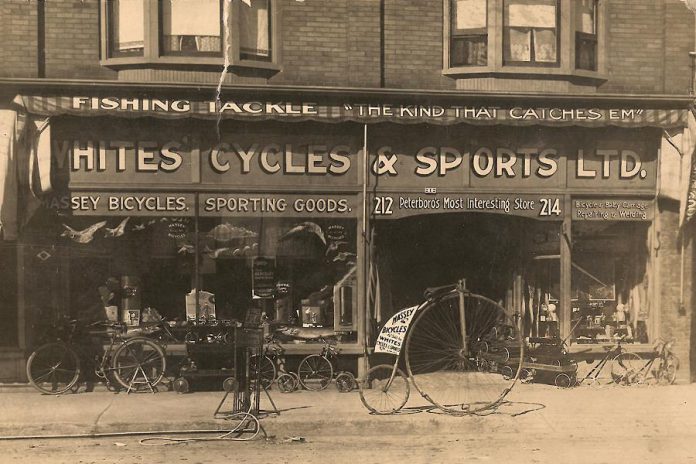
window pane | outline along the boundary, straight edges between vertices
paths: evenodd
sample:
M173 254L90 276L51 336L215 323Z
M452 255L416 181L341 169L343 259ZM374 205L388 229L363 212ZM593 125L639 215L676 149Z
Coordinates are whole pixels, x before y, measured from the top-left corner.
M596 36L582 34L579 31L576 35L576 68L588 70L596 70L596 51L597 45Z
M113 0L108 3L109 53L110 56L129 55L142 55L144 47L144 11L143 0Z
M576 31L588 34L596 34L595 13L596 0L579 0L576 4Z
M453 4L453 32L472 29L486 28L487 24L487 0L456 0Z
M162 28L163 32L162 47L165 54L213 54L217 55L221 53L221 13L219 0L164 0L162 4Z
M504 57L505 61L510 61L527 62L531 61L531 30L527 29L520 29L508 28L506 31L505 43L507 44Z
M250 59L270 59L271 55L270 44L270 9L268 0L253 0L250 7L245 5L240 5L240 20L239 24L240 36L240 52L241 58Z
M515 27L532 27L555 28L557 19L556 6L556 0L507 0L506 2L504 15L505 25Z
M534 29L534 51L535 61L540 62L548 62L552 63L557 61L557 53L556 46L557 42L556 35L556 31L552 29Z
M451 48L451 52L450 66L456 66L472 65L479 66L485 66L487 63L487 36L460 37L456 37L452 39Z

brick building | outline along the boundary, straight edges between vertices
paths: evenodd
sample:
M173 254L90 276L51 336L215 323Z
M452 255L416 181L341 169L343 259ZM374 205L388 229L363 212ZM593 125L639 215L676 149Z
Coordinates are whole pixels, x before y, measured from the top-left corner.
M7 172L0 221L4 238L0 312L4 320L0 342L0 380L23 380L25 360L40 337L41 328L61 315L78 316L100 306L97 290L111 276L136 292L115 303L120 312L153 306L170 319L199 318L202 294L213 295L217 319L242 319L245 308L256 305L277 322L310 330L334 329L345 356L362 359L377 327L398 308L418 304L424 289L466 277L473 291L499 301L509 315L522 315L528 337L558 334L572 341L571 351L596 352L623 334L631 351L647 353L658 338L676 339L682 381L693 379L696 344L693 333L693 223L680 228L680 199L684 198L694 141L690 129L695 18L680 0L250 0L53 0L5 0L0 3L0 94L5 126L1 167ZM286 343L289 355L316 352L311 344ZM257 281L256 264L271 267L272 282ZM379 273L380 294L369 288Z

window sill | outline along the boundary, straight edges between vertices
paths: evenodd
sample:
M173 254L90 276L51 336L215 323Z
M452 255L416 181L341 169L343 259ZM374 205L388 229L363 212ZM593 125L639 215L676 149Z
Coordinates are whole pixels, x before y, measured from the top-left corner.
M574 80L594 81L597 85L608 80L606 73L594 71L553 67L519 66L513 66L509 65L504 67L482 66L465 66L448 68L443 70L443 75L454 78L500 77L501 78L518 76L548 78L560 78Z
M221 57L199 56L162 56L154 58L141 57L126 57L110 58L101 60L100 64L105 67L116 69L121 68L144 68L154 66L182 66L186 67L193 66L206 67L219 69L224 66L224 59ZM256 69L271 72L278 72L282 69L279 63L250 60L238 60L230 64L230 68L248 69Z

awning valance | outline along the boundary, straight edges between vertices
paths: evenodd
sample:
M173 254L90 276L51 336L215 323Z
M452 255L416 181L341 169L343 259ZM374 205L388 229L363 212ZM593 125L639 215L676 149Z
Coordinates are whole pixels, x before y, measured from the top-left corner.
M72 115L79 116L112 116L129 118L150 117L169 119L193 118L214 120L227 119L250 121L313 121L335 123L350 121L360 123L383 123L451 125L457 124L530 126L535 125L564 127L569 126L592 127L612 126L632 128L643 127L682 128L687 126L687 109L628 108L601 108L572 105L551 107L512 105L507 107L491 106L434 105L369 102L363 103L352 101L324 104L306 101L273 101L242 99L221 101L184 98L158 98L109 96L23 95L23 103L29 113L42 116Z

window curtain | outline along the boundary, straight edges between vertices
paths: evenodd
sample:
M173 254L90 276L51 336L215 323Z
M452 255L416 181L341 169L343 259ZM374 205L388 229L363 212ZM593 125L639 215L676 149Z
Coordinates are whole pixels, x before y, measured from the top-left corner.
M165 52L221 52L221 21L219 0L164 0L162 10L163 32L163 43Z
M506 33L506 40L505 59L511 61L532 61L532 46L534 53L534 62L555 62L557 58L557 23L556 0L507 0L504 13L504 21Z
M239 29L240 51L242 55L250 55L263 58L268 58L271 56L269 30L270 22L269 0L253 0L250 7L240 7Z
M125 52L139 50L144 48L144 13L143 0L114 0L111 19L112 35L114 47L114 51Z

